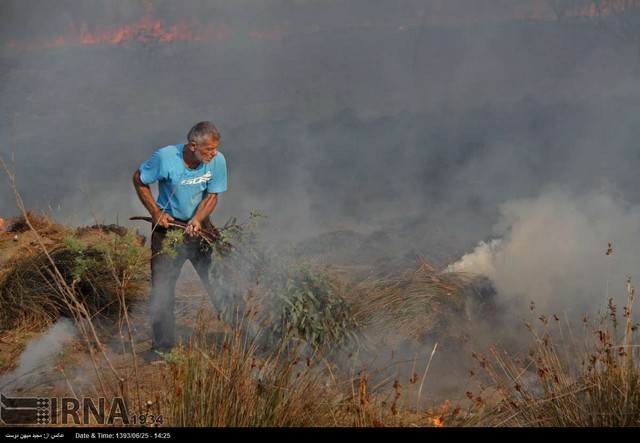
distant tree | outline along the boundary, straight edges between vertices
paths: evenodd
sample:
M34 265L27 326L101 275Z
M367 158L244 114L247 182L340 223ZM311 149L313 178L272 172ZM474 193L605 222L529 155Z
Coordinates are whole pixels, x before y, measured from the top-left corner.
M640 0L546 0L558 19L562 23L578 22L589 23L597 26L620 37L636 42L640 42Z
M624 37L636 42L640 42L640 0L609 0L594 3L601 3L599 12L602 24L612 31L620 34Z
M584 10L588 7L592 0L547 0L547 2L559 21L566 22L574 18L577 11Z

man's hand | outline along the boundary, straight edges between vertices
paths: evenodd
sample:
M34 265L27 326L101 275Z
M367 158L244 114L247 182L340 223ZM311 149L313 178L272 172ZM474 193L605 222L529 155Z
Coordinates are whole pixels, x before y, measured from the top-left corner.
M153 222L153 226L160 226L166 228L168 228L168 222L175 220L170 215L165 212L161 211L158 211L153 214L152 215Z
M194 216L187 224L187 229L184 231L191 236L198 236L202 228L203 221L208 219L209 216L217 204L218 198L218 193L208 193L200 203Z
M190 220L187 224L187 229L186 227L185 232L189 235L193 237L198 236L202 226L201 227L201 222L197 220L195 218Z
M141 181L139 168L134 172L133 179L133 183L140 200L152 217L152 225L154 229L157 225L168 229L168 222L175 220L168 214L160 209L156 204L149 186Z

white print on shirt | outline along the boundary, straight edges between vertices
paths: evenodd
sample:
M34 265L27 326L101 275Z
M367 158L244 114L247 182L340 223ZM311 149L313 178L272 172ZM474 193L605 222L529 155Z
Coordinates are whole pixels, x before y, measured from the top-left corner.
M212 176L211 171L209 171L203 175L199 177L188 179L182 180L180 183L181 186L185 186L198 184L210 181Z

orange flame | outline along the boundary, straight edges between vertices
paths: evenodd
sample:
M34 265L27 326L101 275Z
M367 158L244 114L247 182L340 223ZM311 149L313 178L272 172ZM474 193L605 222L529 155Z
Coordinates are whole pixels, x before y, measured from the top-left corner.
M4 232L5 228L5 222L3 218L0 218L0 233Z
M19 50L28 49L49 49L69 45L115 45L125 42L153 42L164 43L176 41L200 41L223 40L231 37L232 31L229 26L221 23L205 25L196 21L183 20L174 24L166 24L163 20L154 18L154 8L150 0L141 0L144 8L143 16L135 22L122 25L98 26L91 28L86 21L74 22L70 20L66 34L53 37L44 42L34 43L23 43L13 40L3 43L6 48ZM556 17L547 0L522 0L500 10L483 10L467 11L448 7L446 0L436 0L409 18L397 19L393 23L383 17L365 17L351 24L358 28L391 28L401 33L409 29L425 26L453 27L506 22L516 20L554 20ZM581 8L575 8L566 13L573 18L605 17L640 6L640 0L602 0ZM246 31L249 37L261 40L279 41L291 33L300 33L307 34L319 31L319 24L309 25L304 28L296 28L295 24L284 22L266 29L255 27Z
M428 425L435 427L444 427L445 414L452 408L452 404L449 400L445 400L435 411L431 408L427 410L427 414L429 415L428 420Z
M123 42L132 41L155 42L218 40L228 38L231 33L230 28L223 24L202 26L184 21L168 26L162 20L152 18L153 6L149 0L142 0L146 12L138 22L117 26L96 27L92 31L86 21L82 21L79 26L70 20L67 35L55 37L43 43L33 44L21 44L12 40L5 44L6 47L14 49L48 49L60 47L66 45L116 45Z

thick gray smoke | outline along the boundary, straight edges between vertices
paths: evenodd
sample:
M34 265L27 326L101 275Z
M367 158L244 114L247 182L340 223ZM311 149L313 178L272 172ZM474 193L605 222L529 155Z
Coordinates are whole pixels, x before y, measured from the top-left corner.
M75 224L99 222L128 224L128 216L145 213L131 186L132 171L158 147L184 140L187 130L198 120L213 119L223 132L221 150L228 159L230 183L213 218L219 223L260 209L270 216L265 232L275 238L292 242L339 228L366 234L381 228L394 228L394 235L380 236L378 247L400 256L417 249L428 258L458 258L482 240L500 239L482 246L463 260L470 270L485 272L496 282L501 297L559 301L561 307L601 300L608 266L603 253L609 241L616 247L610 278L610 292L618 294L626 274L633 275L634 219L640 193L637 177L640 101L638 46L588 24L556 22L545 1L527 0L398 0L359 0L132 2L31 1L6 0L0 5L3 21L0 38L0 153L6 161L15 150L18 187L29 209L51 211L54 217ZM17 213L4 176L0 217ZM170 39L169 34L186 26L193 38ZM108 38L123 29L124 39ZM159 20L162 34L150 29Z
M521 320L527 312L531 302L535 303L538 311L548 316L555 313L578 321L582 316L595 314L597 309L604 313L609 297L621 307L627 301L627 277L637 278L640 261L637 252L640 245L640 207L631 205L611 190L596 190L580 195L566 190L554 188L545 190L538 197L508 201L501 206L501 217L494 229L495 238L479 243L473 252L464 256L451 268L486 275L493 281L498 294L498 303L509 307ZM614 253L606 254L610 243Z

